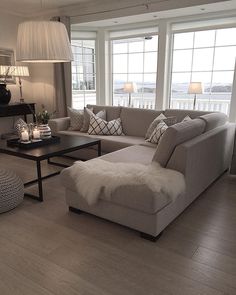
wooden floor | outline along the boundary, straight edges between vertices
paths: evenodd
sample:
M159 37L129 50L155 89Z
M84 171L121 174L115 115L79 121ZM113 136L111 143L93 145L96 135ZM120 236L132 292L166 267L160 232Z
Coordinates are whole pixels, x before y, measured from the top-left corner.
M207 294L236 294L236 177L225 175L214 184L165 230L159 241L154 243L141 239L135 231L86 214L78 215L68 212L64 199L64 190L60 183L59 176L44 181L45 202L40 203L26 198L22 205L10 212L0 215L0 295L7 295L70 294L97 295L102 294L127 295L172 294L176 295ZM33 162L8 156L0 155L0 166L13 169L26 181L33 177L35 169ZM44 164L44 172L55 169ZM30 192L36 192L34 187Z

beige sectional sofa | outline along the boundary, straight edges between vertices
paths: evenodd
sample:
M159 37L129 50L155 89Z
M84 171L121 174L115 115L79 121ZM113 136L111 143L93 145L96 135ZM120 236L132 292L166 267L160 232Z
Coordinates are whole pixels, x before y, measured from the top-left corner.
M173 202L164 193L155 193L143 185L135 187L129 186L120 187L114 192L109 202L101 195L100 199L97 204L89 206L83 197L78 194L70 174L70 168L65 169L62 174L62 180L66 190L66 201L71 211L84 211L140 231L143 237L155 240L167 225L172 221L198 196L215 180L225 171L229 168L232 155L235 125L229 123L226 115L219 113L168 109L164 111L150 110L119 107L93 106L94 113L106 108L107 116L107 121L120 117L122 121L124 136L105 136L89 135L75 131L68 131L70 118L64 118L50 120L50 125L54 133L80 135L100 138L102 142L102 159L113 162L135 162L149 165L153 160L157 161L164 167L179 171L185 176L186 190L184 194L180 195ZM147 143L144 138L146 132L150 124L162 111L166 117L176 117L179 123L169 127L161 139L158 145ZM92 149L81 151L77 156L84 159L89 159L97 155L96 151ZM187 114L194 120L181 122Z

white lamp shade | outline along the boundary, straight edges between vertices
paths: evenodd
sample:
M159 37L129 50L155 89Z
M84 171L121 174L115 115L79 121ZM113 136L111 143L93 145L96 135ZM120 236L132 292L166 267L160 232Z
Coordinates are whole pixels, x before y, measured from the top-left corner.
M134 93L137 92L137 87L136 83L132 82L126 82L124 85L124 92L130 93Z
M0 75L23 77L29 76L29 70L27 66L0 66Z
M1 65L0 66L0 75L4 76L8 73L9 69L9 66Z
M29 70L27 66L15 66L12 72L12 74L10 70L11 75L14 76L21 77L25 77L29 76Z
M203 92L203 87L201 82L192 82L189 84L188 93L189 94L202 94Z
M18 28L16 58L17 61L28 62L65 62L72 61L73 57L71 47L69 40L67 31L65 26L63 23L51 21L28 21L20 24Z

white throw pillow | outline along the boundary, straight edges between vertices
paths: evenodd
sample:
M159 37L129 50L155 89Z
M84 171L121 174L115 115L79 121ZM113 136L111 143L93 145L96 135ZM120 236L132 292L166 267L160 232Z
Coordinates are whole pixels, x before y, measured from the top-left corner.
M95 135L114 135L118 136L123 134L121 122L121 120L120 118L107 122L107 121L100 118L96 115L92 114L90 118L90 122L88 132L88 134Z
M181 122L189 121L192 120L190 116L189 115L185 116L185 117Z
M68 130L74 130L74 131L78 130L78 132L82 128L84 120L84 112L83 110L79 110L68 107L68 115L70 118L70 128L69 126Z
M167 124L163 121L159 122L158 124L151 135L148 139L145 140L148 142L149 142L153 143L158 144L158 143L166 130L167 130L168 127Z
M149 139L151 135L157 126L163 119L167 119L165 115L162 113L159 115L153 120L148 129L145 136L145 139Z

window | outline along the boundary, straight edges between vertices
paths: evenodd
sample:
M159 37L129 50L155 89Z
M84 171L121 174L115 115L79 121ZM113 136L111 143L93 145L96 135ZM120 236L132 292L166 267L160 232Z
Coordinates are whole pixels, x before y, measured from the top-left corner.
M229 114L231 96L233 79L236 54L236 28L229 28L225 29L221 29L180 33L175 33L174 38L171 89L170 108L193 109L193 95L188 94L188 87L190 82L202 82L204 86L204 93L197 95L196 109L212 111L220 111Z
M136 107L155 108L155 102L157 63L158 35L153 35L155 36L142 37L114 40L112 42L112 60L113 68L112 72L113 84L113 105L117 105L128 106L129 94L124 92L124 84L127 82L132 82L137 84L137 92L131 94L131 106Z
M88 104L96 104L96 79L95 48L95 40L72 40L71 45L72 43L72 49L74 60L72 63L72 107L78 109L82 109Z

